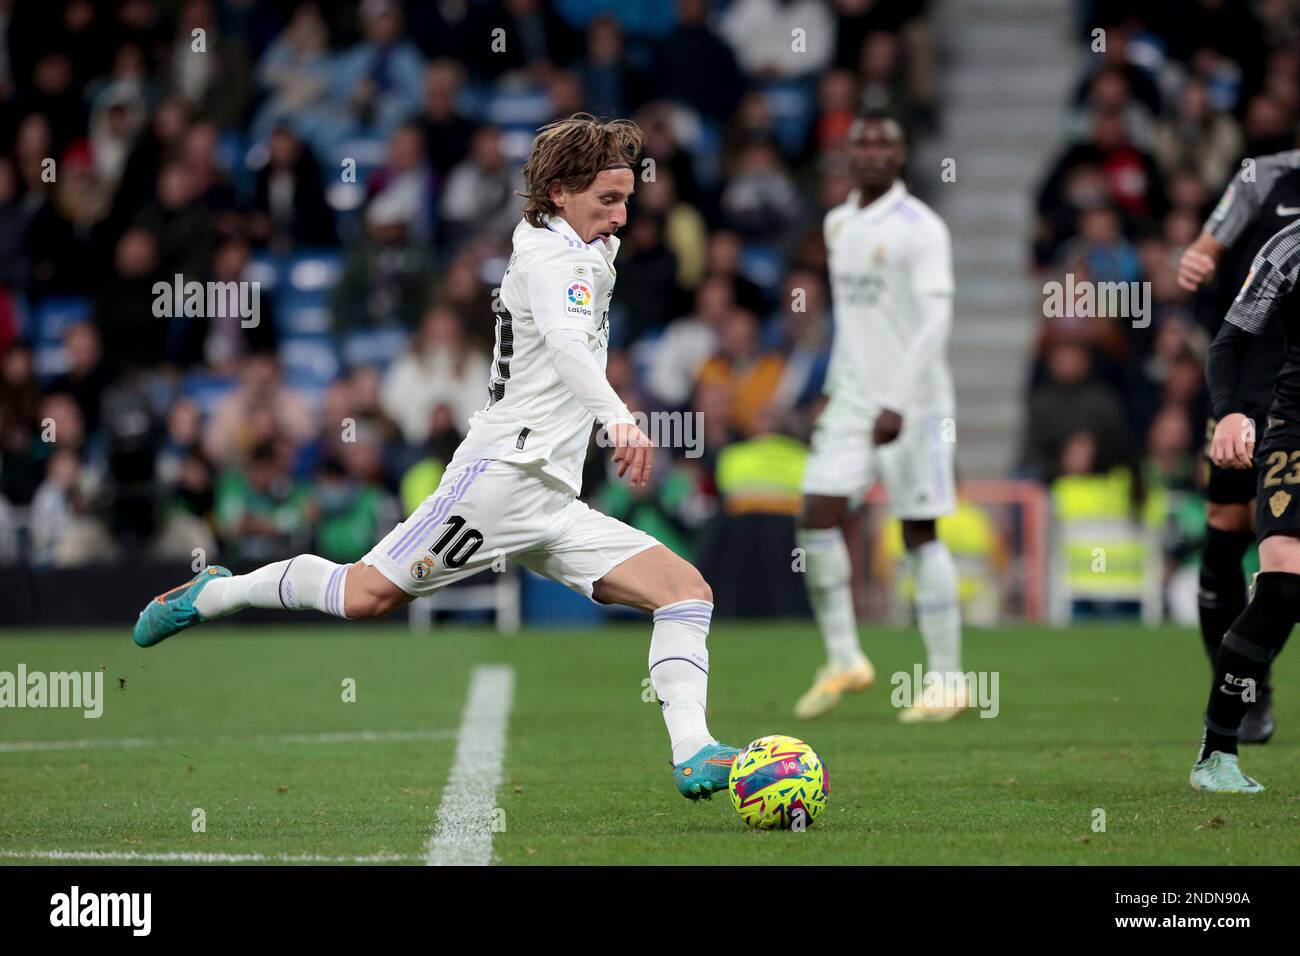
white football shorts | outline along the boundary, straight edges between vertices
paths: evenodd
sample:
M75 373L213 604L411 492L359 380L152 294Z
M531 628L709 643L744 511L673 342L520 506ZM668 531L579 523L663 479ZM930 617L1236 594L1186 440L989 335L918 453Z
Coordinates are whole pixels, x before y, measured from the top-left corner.
M362 559L404 591L417 597L428 595L453 582L512 560L591 598L593 584L625 560L660 543L652 536L588 507L569 491L525 467L491 459L468 459L462 462L454 460L442 477L438 489Z
M889 511L901 520L927 520L950 514L955 510L955 478L954 473L955 429L952 416L917 412L904 415L902 431L894 442L878 448L870 439L876 411L865 413L840 406L832 399L823 411L815 427L802 483L802 494L847 498L856 505L878 480L885 486Z

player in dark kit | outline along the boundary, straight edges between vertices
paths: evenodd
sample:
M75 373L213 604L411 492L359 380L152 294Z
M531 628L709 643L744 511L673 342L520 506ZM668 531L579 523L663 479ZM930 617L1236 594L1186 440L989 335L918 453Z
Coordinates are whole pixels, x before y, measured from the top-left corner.
M1178 282L1190 292L1218 277L1219 281L1200 304L1210 307L1214 319L1221 318L1245 278L1253 258L1270 238L1300 217L1300 149L1248 160L1223 194L1199 237L1180 258ZM1257 476L1254 468L1221 468L1210 459L1210 447L1218 412L1207 422L1203 489L1207 505L1198 599L1201 630L1206 652L1213 669L1222 637L1247 603L1247 589L1241 561L1254 537L1253 515ZM1241 364L1237 389L1241 412L1259 428L1272 400L1273 384L1281 367L1284 345L1281 322L1274 320L1257 336ZM1238 743L1266 743L1275 731L1271 686L1265 673L1256 702L1250 706L1240 729Z
M1219 468L1248 469L1257 461L1256 526L1261 565L1249 603L1228 628L1220 644L1206 714L1202 748L1190 777L1192 788L1217 792L1255 793L1264 788L1239 769L1237 753L1240 726L1249 706L1257 700L1272 659L1280 652L1300 614L1300 482L1300 291L1300 218L1268 240L1260 250L1211 347L1207 364L1207 377L1217 423L1211 445L1211 458ZM1242 371L1256 338L1271 324L1280 324L1283 335L1283 360L1275 380L1274 395L1258 446L1254 426L1245 413L1239 389Z

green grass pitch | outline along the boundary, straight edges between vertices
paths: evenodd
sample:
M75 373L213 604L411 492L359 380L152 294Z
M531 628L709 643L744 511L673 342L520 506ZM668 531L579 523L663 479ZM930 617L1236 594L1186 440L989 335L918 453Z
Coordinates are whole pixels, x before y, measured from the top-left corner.
M461 626L416 636L399 629L323 623L269 628L206 627L144 652L121 630L11 633L0 638L0 670L105 670L105 713L95 721L66 710L0 710L0 862L42 862L48 852L134 854L143 862L176 854L228 854L238 858L422 862L453 762L471 671L479 664L508 664L516 674L492 860L502 864L797 864L1296 864L1300 855L1300 651L1282 655L1275 672L1279 734L1265 747L1245 748L1242 766L1269 788L1257 797L1204 795L1187 788L1209 676L1197 636L1189 630L1084 625L1061 631L1021 628L967 633L965 667L1000 674L1000 715L991 720L968 715L946 725L902 726L890 704L889 674L910 670L921 651L916 632L864 631L880 682L824 720L801 724L789 713L820 659L819 641L809 623L718 624L711 637L710 725L719 739L739 745L768 732L808 739L827 763L831 782L828 808L805 833L748 831L724 798L689 804L672 788L663 723L644 685L649 622L575 631L533 629L512 638ZM356 702L342 701L343 679L356 681ZM206 833L191 830L196 807L206 814ZM1105 812L1105 832L1093 831L1096 807Z

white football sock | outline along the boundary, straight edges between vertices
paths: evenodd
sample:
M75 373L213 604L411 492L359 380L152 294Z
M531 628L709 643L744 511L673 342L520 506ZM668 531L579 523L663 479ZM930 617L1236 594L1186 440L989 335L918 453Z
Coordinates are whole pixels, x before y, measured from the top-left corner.
M943 542L935 539L908 553L907 557L916 585L915 605L918 624L926 650L928 671L944 675L960 673L961 626L957 568L950 552Z
M707 728L705 715L707 696L708 653L706 643L713 607L711 601L687 600L663 606L653 613L654 626L649 655L650 675L670 738L674 766L691 757L703 747L715 742Z
M316 610L339 617L344 617L344 586L348 565L336 564L318 556L307 554L261 567L247 574L211 580L202 590L195 602L195 607L205 620L222 617L248 607Z
M863 661L865 657L859 642L852 599L850 558L843 534L839 528L819 529L801 529L797 529L797 542L804 552L806 563L805 577L807 591L817 624L822 634L829 662L844 668L851 668Z

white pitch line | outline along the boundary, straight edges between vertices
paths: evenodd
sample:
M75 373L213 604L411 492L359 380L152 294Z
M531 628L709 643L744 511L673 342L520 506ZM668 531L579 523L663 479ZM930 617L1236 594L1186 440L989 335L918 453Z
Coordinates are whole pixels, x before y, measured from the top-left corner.
M12 859L80 862L121 861L195 863L248 863L259 862L282 863L379 863L408 862L423 859L423 857L397 854L377 854L365 856L338 856L307 854L271 854L249 853L245 854L182 852L90 851L29 850L24 851L0 850L0 858Z
M15 752L61 751L104 748L147 748L160 745L160 741L152 738L90 738L75 740L40 740L18 741L0 741L0 753Z
M436 826L428 845L426 863L432 866L459 865L488 865L491 861L493 816L497 789L503 772L507 726L513 698L514 672L509 666L482 666L475 669L461 723L454 763L442 797Z
M147 748L188 744L280 744L359 743L445 740L457 737L453 730L413 730L409 731L380 731L328 732L312 734L293 734L203 737L198 735L151 738L130 737L116 738L92 738L65 740L0 741L0 753L21 752L66 751L92 749L116 749Z
M310 734L259 735L252 738L253 742L277 744L284 743L296 744L327 743L356 743L422 741L455 739L456 733L450 730L416 730L412 731L379 731L329 732ZM219 742L243 742L249 738L218 738Z

